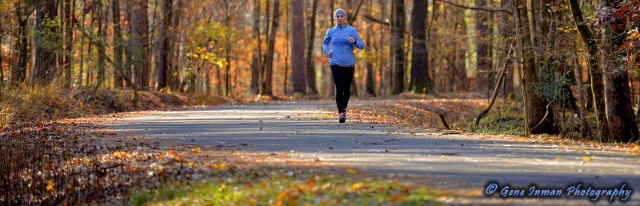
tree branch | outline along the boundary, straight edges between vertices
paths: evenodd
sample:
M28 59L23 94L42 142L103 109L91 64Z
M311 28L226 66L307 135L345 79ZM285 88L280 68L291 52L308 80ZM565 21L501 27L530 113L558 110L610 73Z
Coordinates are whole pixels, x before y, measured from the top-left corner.
M365 18L373 22L381 24L386 26L390 26L390 23L388 22L383 21L372 16L368 14L363 16L365 17L363 18Z
M513 46L515 42L512 42L509 47L509 49L506 56L506 59L501 71L500 70L500 75L494 90L493 95L487 108L478 114L475 118L475 122L474 127L477 128L480 121L485 114L488 113L494 104L497 97L497 95L501 85L500 82L502 82L506 75L507 63L509 61L513 51Z
M433 0L436 1L441 2L458 7L466 9L482 11L493 12L501 12L506 13L510 15L513 15L511 11L503 9L497 9L478 7L472 7L463 5L456 3L451 2L446 0Z

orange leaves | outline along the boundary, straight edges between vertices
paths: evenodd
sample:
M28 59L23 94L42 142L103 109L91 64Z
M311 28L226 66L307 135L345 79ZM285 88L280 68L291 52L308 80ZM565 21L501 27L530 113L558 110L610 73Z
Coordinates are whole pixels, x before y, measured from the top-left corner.
M46 190L49 191L53 190L55 185L55 184L53 179L48 179L50 180L47 180Z

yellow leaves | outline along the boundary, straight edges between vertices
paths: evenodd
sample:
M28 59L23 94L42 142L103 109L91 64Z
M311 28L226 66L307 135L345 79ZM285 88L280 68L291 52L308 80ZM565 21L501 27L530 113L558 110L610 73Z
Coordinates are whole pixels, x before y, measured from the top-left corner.
M351 174L357 174L358 172L358 170L352 168L348 168L350 169L347 169L347 172Z
M583 156L582 159L582 161L586 162L590 161L596 157L594 156L591 157L587 156Z
M127 153L123 151L117 151L113 153L113 156L117 158L125 158L127 157Z
M640 154L640 145L636 145L631 151L631 153L636 155Z
M330 187L331 187L331 183L328 182L324 184L321 186L322 191L323 190L324 190Z
M350 189L354 191L357 191L361 189L362 187L363 189L363 187L362 183L358 182L359 183L355 183L351 185Z
M223 169L227 166L226 165L225 163L212 163L214 164L210 164L208 167L208 168L213 169Z
M193 148L192 151L192 152L197 153L201 153L202 151L200 147L195 147L197 148Z
M55 184L53 179L49 179L48 181L47 179L47 183L46 190L49 191L50 191L54 189Z

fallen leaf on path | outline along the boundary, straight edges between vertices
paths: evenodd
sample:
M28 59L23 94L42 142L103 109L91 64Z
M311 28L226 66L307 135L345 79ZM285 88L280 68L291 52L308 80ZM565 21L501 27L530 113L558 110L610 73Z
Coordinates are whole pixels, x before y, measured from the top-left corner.
M351 168L347 169L347 171L351 174L357 174L358 172L358 170Z
M196 153L201 153L202 151L200 147L195 147L197 148L193 148L192 151Z
M47 184L46 189L49 191L53 190L55 185L54 181L52 179L48 179L50 180L47 180Z

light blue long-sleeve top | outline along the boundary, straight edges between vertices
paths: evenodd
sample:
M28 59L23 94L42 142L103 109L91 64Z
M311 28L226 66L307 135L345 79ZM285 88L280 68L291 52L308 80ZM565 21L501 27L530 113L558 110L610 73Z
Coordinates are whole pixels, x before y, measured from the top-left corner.
M344 26L337 25L328 29L325 37L323 41L323 55L330 51L332 52L329 63L332 64L336 64L344 66L355 66L354 47L360 49L364 49L365 45L359 34L355 28L346 24L342 25ZM349 37L353 37L357 41L352 44L348 40Z

